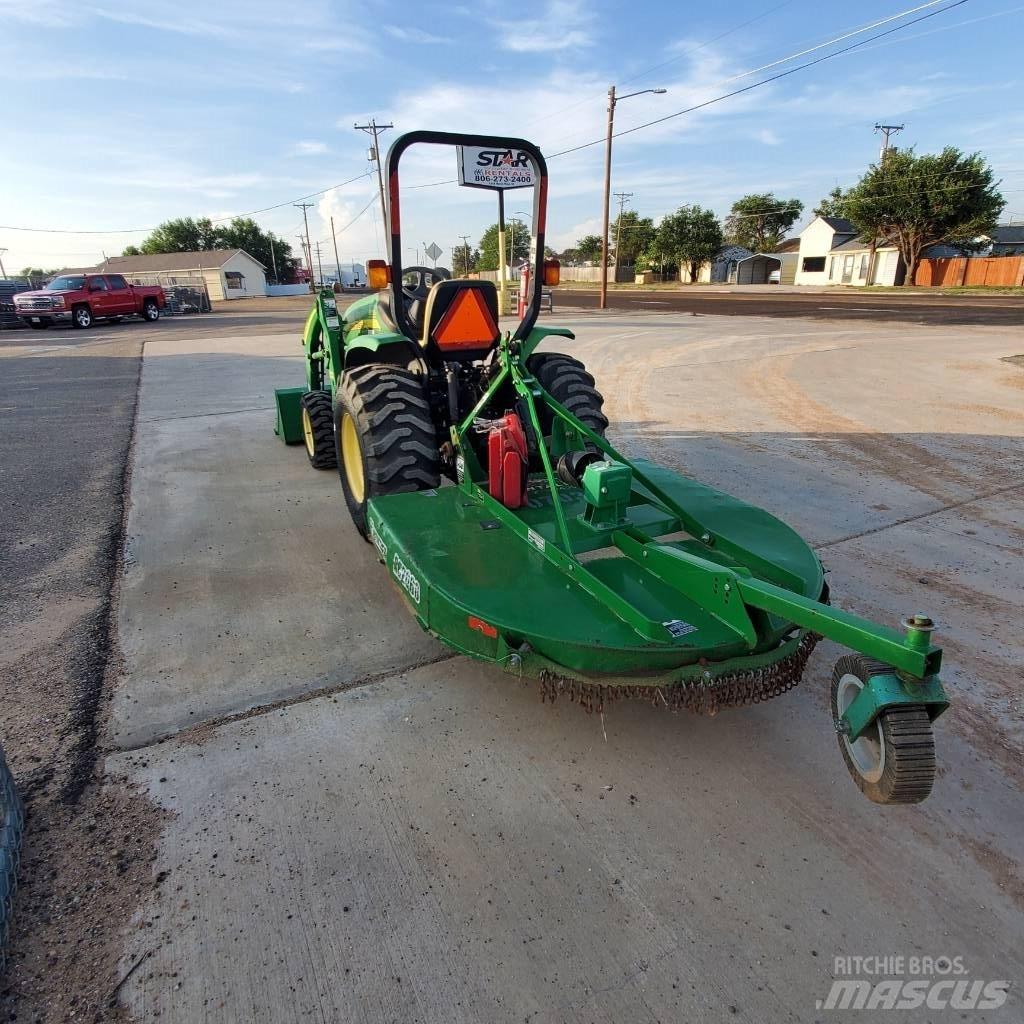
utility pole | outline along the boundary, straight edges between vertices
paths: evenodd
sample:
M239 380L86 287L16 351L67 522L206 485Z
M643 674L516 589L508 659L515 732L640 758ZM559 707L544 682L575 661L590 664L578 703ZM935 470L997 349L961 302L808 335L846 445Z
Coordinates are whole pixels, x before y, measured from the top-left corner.
M331 231L336 262L336 267L339 285L342 283L342 277L340 267L340 261L338 253L337 243L333 215L330 218Z
M885 125L876 123L873 129L883 135L883 142L880 154L880 161L884 161L890 147L890 136L905 129L905 125Z
M622 224L621 223L626 202L633 196L633 193L618 192L613 194L619 200L620 210L617 222L615 254L616 280L620 256L620 245Z
M607 309L607 286L609 215L611 184L612 143L614 131L614 117L616 104L622 100L648 93L661 95L668 91L663 88L646 89L617 97L615 86L611 85L608 91L608 108L603 199L603 216L601 273L599 309Z
M363 131L373 136L372 157L376 164L382 216L382 227L387 225L387 218L385 198L378 138L380 133L395 126L391 123L384 125L378 125L374 118L367 125L354 124L354 129ZM386 246L390 244L390 239L385 239Z
M309 275L309 284L312 291L313 286L313 277L312 268L307 247L307 238L301 234L297 236L300 241L303 258L306 264Z
M317 264L319 272L319 286L323 288L324 282L321 259L321 253L320 248L321 244L319 240L316 244L316 250Z
M469 252L468 235L460 235L463 241L463 276L468 277L469 271Z
M0 248L0 279L6 279L6 273L3 266L2 258L2 254L9 250L6 248Z
M276 262L276 256L273 237L270 238L270 246L272 261L272 265L275 284L280 284L279 280Z
M304 250L306 255L307 265L310 276L310 283L312 287L313 281L312 252L311 251L307 210L315 204L303 202L291 204L295 207L302 209L304 219L305 231L305 239Z
M608 91L607 124L604 173L601 275L599 301L599 309L604 310L607 306L608 243L609 227L609 214L611 183L612 142L613 137L616 96L615 85L611 85Z

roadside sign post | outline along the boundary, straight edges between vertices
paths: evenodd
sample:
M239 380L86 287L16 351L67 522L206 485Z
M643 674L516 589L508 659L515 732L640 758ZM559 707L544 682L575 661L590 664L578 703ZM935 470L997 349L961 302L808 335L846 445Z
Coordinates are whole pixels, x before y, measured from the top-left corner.
M458 151L458 180L460 185L498 191L498 271L499 311L501 315L509 315L508 261L506 257L504 193L506 189L534 187L538 181L536 171L527 153L510 149L503 150L472 146L459 146ZM522 297L519 306L522 310Z

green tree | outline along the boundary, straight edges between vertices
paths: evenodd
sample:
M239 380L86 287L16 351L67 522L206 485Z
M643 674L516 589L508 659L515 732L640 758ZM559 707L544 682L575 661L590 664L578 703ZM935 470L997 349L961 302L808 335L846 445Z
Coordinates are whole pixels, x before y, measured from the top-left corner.
M469 244L456 246L452 251L452 272L454 277L466 277L474 268L478 269L480 254L479 250L472 250Z
M803 209L803 203L795 199L778 199L772 194L752 194L743 197L734 203L725 222L725 233L727 242L745 247L755 252L772 253L784 239L788 231L799 218Z
M651 218L641 218L636 211L623 211L611 226L610 233L610 245L616 264L625 265L635 264L639 256L647 247L655 236L655 228Z
M814 216L821 217L846 218L846 202L848 193L837 185L831 191L813 210Z
M272 277L276 262L278 281L290 278L297 262L292 255L291 246L272 232L263 231L252 218L236 217L227 225L216 225L208 218L195 219L187 217L167 221L158 226L142 243L141 247L129 246L124 250L124 255L153 254L233 248L243 249L265 266Z
M998 190L991 168L979 153L966 155L954 147L945 147L941 153L917 156L912 149L890 150L882 162L871 166L863 178L848 194L845 201L847 216L862 235L890 241L897 246L906 267L905 285L913 283L924 248L941 243L970 243L974 237L994 228L1006 202Z
M243 249L266 267L268 274L272 275L276 264L279 277L285 276L292 261L292 253L290 245L272 232L264 232L252 218L234 218L228 225L221 228L218 237L218 247Z
M43 279L51 278L56 275L57 269L46 270L42 268L29 266L22 268L19 276L37 281Z
M507 221L505 230L506 264L510 266L514 260L528 258L530 251L531 232L528 226L517 217ZM487 228L480 240L479 247L479 258L476 265L477 270L497 270L499 265L498 252L498 224L496 223Z
M658 226L653 252L665 263L686 268L691 282L696 281L700 266L713 258L723 242L722 228L713 211L696 205L683 205L675 212L666 216Z
M578 239L573 250L575 261L582 263L591 263L599 261L601 257L602 243L601 238L596 235L588 235Z
M196 219L189 217L169 220L158 226L143 242L140 247L142 254L151 254L208 250L218 248L221 240L219 229L215 227L209 218Z

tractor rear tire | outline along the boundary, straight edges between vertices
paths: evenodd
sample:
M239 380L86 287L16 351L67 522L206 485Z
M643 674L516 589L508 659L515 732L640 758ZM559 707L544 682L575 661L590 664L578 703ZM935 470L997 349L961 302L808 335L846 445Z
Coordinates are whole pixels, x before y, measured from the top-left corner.
M934 738L930 719L926 707L911 705L895 706L883 711L861 737L851 742L848 736L838 730L839 718L871 676L893 670L888 666L859 655L848 655L839 659L833 671L831 690L831 703L840 749L849 772L865 796L879 804L909 804L922 802L931 792L936 772Z
M557 353L541 353L530 356L527 361L527 367L549 394L595 433L603 438L609 422L603 411L603 396L596 388L594 378L580 361L568 355ZM538 403L538 415L545 434L550 433L554 416L547 407Z
M371 364L345 371L338 386L334 425L337 460L344 496L355 526L364 538L368 540L367 501L371 497L437 488L440 484L440 458L436 431L423 378L405 369L386 364Z
M332 401L329 391L315 390L304 394L300 400L304 440L308 458L313 468L321 470L332 469L337 465L334 437Z

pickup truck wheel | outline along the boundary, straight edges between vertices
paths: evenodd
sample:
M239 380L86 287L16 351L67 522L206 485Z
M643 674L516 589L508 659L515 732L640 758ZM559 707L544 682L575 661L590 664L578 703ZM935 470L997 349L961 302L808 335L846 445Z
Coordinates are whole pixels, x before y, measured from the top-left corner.
M144 319L151 322L156 322L160 317L160 312L157 303L152 300L144 302L142 314Z
M73 326L77 329L89 329L93 324L93 316L90 308L86 305L81 305L74 308L72 318Z

